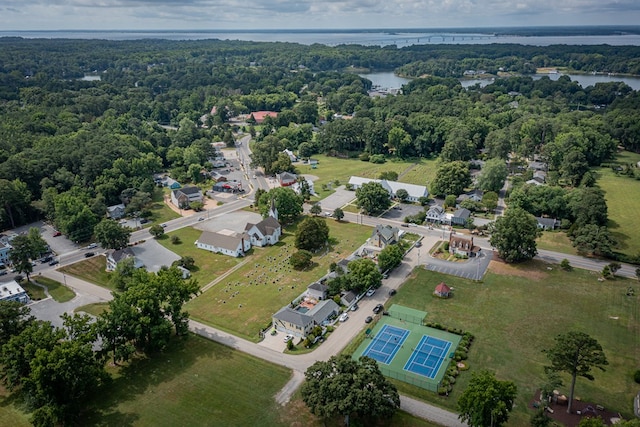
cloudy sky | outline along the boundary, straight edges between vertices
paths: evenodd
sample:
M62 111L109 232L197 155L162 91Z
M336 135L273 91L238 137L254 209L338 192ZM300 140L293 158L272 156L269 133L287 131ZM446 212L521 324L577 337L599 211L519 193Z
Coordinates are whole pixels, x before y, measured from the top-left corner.
M426 28L554 25L625 25L640 24L640 0L0 0L0 30L54 30L77 29L97 30L118 29L138 30L211 29L326 29L349 28Z

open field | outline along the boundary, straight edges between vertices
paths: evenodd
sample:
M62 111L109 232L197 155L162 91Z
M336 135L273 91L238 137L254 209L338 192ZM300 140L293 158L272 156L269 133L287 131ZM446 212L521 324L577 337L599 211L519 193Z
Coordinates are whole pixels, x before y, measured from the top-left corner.
M36 301L41 300L47 297L44 288L33 283L33 281L29 282L24 280L19 284L27 293L32 301Z
M295 164L296 169L302 174L308 174L318 176L318 180L314 182L315 191L319 194L321 199L330 194L332 190L323 190L321 185L332 183L337 180L341 185L346 184L353 175L377 179L381 172L388 171L396 171L400 176L399 181L414 184L425 185L432 180L435 175L435 160L417 159L413 161L405 161L397 159L392 159L383 164L376 164L355 159L344 159L317 154L312 157L320 162L316 169L312 169L311 165L299 163Z
M554 232L546 231L536 240L537 247L540 249L548 250L567 254L576 255L578 254L576 250L572 245L571 241L565 232L557 231Z
M220 254L216 254L197 248L194 243L201 235L202 231L190 227L186 227L162 236L158 241L163 246L181 257L189 256L194 259L196 268L191 271L192 278L196 279L202 288L207 284L238 264L243 261L243 258L236 258ZM181 243L177 244L171 243L170 236L179 236Z
M428 312L427 320L462 329L475 335L476 339L470 349L468 363L472 371L484 368L496 372L498 378L515 381L518 388L518 396L510 425L527 425L531 412L525 408L535 390L545 382L544 368L548 362L541 350L552 347L556 335L572 330L583 331L596 338L603 347L609 362L606 372L594 371L595 381L577 379L576 395L631 417L633 413L633 399L638 388L633 379L633 372L639 367L640 333L640 305L638 297L628 297L624 294L629 286L637 287L637 281L621 279L603 282L597 282L597 274L582 270L567 272L540 262L532 262L515 266L492 263L483 283L477 283L420 269L416 269L394 298L394 302ZM468 384L470 373L462 373L458 378L450 397L446 398L394 381L400 390L455 411L458 397ZM454 297L448 300L432 297L433 288L442 281L455 288ZM569 376L563 376L566 385L560 391L568 394Z
M617 251L632 256L640 254L640 228L638 228L638 213L640 209L640 181L628 176L617 176L611 168L600 168L596 170L599 176L597 183L606 193L609 221L608 226L614 237L618 242ZM625 152L618 154L614 163L623 164L636 164L640 159L640 154Z
M86 281L106 288L112 290L116 290L110 283L110 275L112 274L105 271L106 263L104 256L95 256L58 269L60 271Z
M153 216L149 218L150 222L145 224L145 228L156 224L160 224L179 217L180 215L168 207L164 202L165 193L168 197L170 190L157 188L154 192L152 198L152 203L149 210L153 213Z
M57 302L61 303L69 301L75 297L75 292L66 286L59 282L49 278L40 276L35 276L34 281L41 285L46 287L49 293L53 299Z
M96 317L109 309L108 303L95 303L77 307L73 312L80 313L86 313Z
M193 318L253 341L258 341L259 331L267 326L271 320L271 316L284 305L292 301L304 291L309 284L326 274L331 263L338 262L349 255L356 249L370 236L371 228L355 224L326 220L330 230L331 248L329 253L324 252L314 255L315 266L311 270L301 271L292 270L287 260L289 254L295 252L294 243L295 225L287 227L279 244L270 247L253 249L253 254L245 258L247 262L223 280L201 295L187 303L186 308ZM215 255L202 250L207 257Z

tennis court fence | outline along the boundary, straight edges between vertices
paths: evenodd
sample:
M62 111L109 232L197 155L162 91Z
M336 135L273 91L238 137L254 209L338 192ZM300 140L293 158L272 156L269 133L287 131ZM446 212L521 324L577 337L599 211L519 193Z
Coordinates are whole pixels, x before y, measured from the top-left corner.
M416 316L408 313L394 312L390 312L389 315L394 318L418 325L424 326L424 316Z
M438 392L439 384L432 381L428 381L420 379L413 375L408 375L388 368L379 364L378 365L380 370L382 374L388 377L402 381L416 386L436 393Z

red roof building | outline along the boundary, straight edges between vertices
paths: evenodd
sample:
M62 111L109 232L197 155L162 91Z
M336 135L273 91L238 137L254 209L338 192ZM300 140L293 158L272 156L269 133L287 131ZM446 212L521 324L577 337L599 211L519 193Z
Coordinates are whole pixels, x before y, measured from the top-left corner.
M448 286L443 282L441 282L441 283L437 285L434 291L434 294L442 298L449 298L451 294L451 288Z
M269 111L256 111L249 114L253 117L257 124L261 124L265 119L267 117L277 118L278 114L277 112Z

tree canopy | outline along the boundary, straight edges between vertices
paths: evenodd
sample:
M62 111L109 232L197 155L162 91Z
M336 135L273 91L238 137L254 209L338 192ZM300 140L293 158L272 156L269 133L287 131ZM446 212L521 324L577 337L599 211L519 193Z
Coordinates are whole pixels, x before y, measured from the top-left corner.
M459 418L463 421L468 423L472 427L484 427L491 426L498 427L505 424L508 420L509 414L512 409L517 393L516 385L510 381L503 381L497 380L494 374L485 370L472 373L472 377L467 387L458 400L458 406L460 413Z
M357 205L367 214L374 215L382 212L386 210L390 207L391 203L389 192L379 183L375 182L369 182L364 184L356 190Z
M322 248L327 244L329 236L329 228L324 218L318 217L306 217L299 223L295 233L295 247L301 250L316 251Z
M129 243L131 232L130 228L122 226L115 221L110 219L105 219L96 225L94 231L96 239L100 242L101 246L106 249L111 249L118 250L126 247Z
M432 194L442 196L453 195L457 196L463 193L465 188L467 188L471 183L471 177L467 162L462 161L454 161L450 162L444 162L440 163L437 169L435 178L431 185L430 189Z
M497 249L500 257L509 263L520 262L533 258L537 253L536 239L540 233L536 220L533 216L522 209L518 208L508 208L504 215L498 218L493 225L489 241L491 245Z

